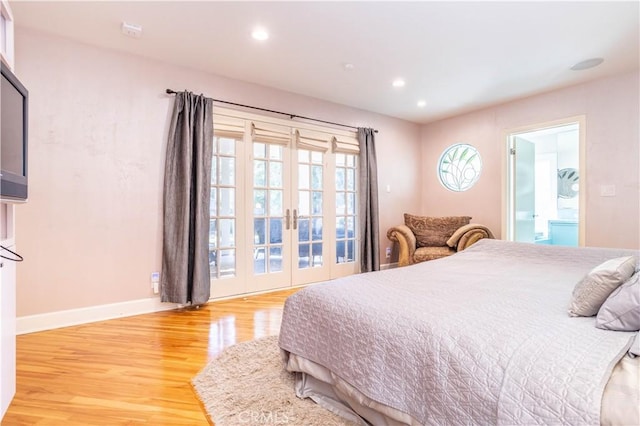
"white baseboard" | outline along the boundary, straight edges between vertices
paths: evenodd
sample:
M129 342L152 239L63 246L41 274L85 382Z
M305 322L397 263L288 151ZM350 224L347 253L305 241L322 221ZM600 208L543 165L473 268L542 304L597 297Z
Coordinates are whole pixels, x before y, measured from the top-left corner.
M398 267L398 263L396 262L393 263L381 264L380 267L381 270L385 270L394 268Z
M20 317L16 318L16 334L18 335L101 321L168 310L184 307L185 305L161 302L159 297L149 298L95 306L59 311ZM278 289L273 289L238 295L223 297L211 298L208 302L243 298L276 291L307 286L305 285ZM381 265L381 270L397 267L397 263Z
M170 303L161 303L159 297L142 299L110 304L74 309L53 312L20 317L16 318L16 334L18 335L89 323L106 320L174 309L181 305Z
M46 313L20 317L16 318L16 334L19 335L77 325L131 316L182 308L184 304L166 303L160 302L160 297L154 297L117 303L94 306ZM220 301L243 298L285 289L271 289L251 293L222 297L210 298L208 302ZM302 285L290 288L305 287Z

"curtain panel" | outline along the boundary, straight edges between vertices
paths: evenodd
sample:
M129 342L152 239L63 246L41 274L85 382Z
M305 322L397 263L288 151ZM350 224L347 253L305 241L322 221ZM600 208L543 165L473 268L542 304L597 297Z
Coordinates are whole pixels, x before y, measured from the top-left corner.
M360 252L361 272L380 271L379 248L379 219L377 165L375 146L375 130L368 128L359 128L357 133L360 147L359 158L359 206L358 210L360 217L359 222Z
M212 99L189 92L178 92L175 97L173 113L170 124L166 156L164 180L163 231L163 243L161 289L161 302L167 302L197 305L206 303L210 296L210 275L208 250L209 230L209 215L213 126L213 106Z

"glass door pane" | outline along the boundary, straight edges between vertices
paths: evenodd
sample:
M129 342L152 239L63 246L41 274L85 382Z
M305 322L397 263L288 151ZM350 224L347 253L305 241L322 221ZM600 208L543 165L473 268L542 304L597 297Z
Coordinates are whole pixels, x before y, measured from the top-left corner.
M339 264L342 263L355 262L356 258L355 248L356 246L356 178L356 156L352 154L345 154L339 153L335 155L336 166L335 180L336 186L335 190L336 204L336 256L335 263Z
M320 267L324 264L323 250L324 246L323 235L323 153L305 150L298 150L298 204L294 219L297 215L298 243L298 255L297 264L299 269Z
M210 215L209 250L210 273L212 280L236 276L236 195L237 191L236 184L236 140L231 138L214 137L213 144L213 152L211 178Z
M290 251L284 246L291 239L287 237L291 211L286 204L289 197L287 193L287 173L285 168L287 153L286 146L253 141L252 146L252 218L251 230L252 240L252 263L253 279L249 286L255 286L254 291L272 288L290 286L290 279L289 262L285 257ZM285 218L288 212L289 221Z
M294 275L294 284L299 284L317 281L329 278L330 265L328 261L330 257L327 244L331 237L325 230L325 214L327 201L325 197L326 178L325 167L326 154L321 152L302 149L298 149L295 164L296 175L293 221L294 239L298 248L294 248L295 258L293 263L295 268Z

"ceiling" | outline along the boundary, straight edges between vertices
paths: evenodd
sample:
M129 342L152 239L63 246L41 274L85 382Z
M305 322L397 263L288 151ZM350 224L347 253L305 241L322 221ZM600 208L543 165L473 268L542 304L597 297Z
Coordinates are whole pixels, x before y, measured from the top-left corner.
M131 53L225 76L408 120L423 123L515 99L639 68L640 2L398 2L308 2L270 2L156 1L102 2L12 1L11 6L17 28L27 27L81 41L89 44ZM601 66L581 71L570 71L570 67L580 61L596 57L605 58ZM122 21L142 26L142 36L137 39L121 34ZM251 38L251 30L259 24L271 34L268 40L259 42ZM403 88L392 87L392 81L400 76L407 82ZM345 63L353 64L353 70L344 70ZM427 101L423 108L417 106L418 100Z

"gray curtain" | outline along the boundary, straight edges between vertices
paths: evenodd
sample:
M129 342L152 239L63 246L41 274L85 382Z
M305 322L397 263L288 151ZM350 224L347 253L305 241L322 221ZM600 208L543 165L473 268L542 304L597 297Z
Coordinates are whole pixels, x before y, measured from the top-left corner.
M209 214L213 127L212 99L189 92L178 92L175 97L173 114L170 125L166 155L164 182L164 217L161 286L161 301L175 303L196 305L206 303L210 295L210 274L208 254L209 228Z
M380 271L379 250L379 222L377 168L375 145L375 131L372 129L358 128L358 137L360 150L359 157L359 207L358 211L360 218L359 223L361 272Z

